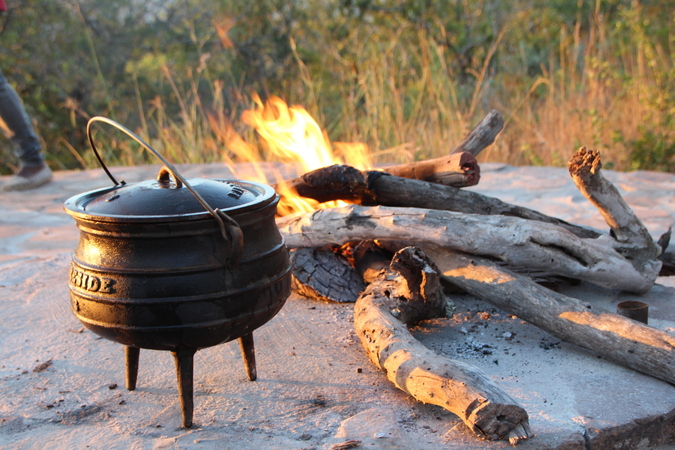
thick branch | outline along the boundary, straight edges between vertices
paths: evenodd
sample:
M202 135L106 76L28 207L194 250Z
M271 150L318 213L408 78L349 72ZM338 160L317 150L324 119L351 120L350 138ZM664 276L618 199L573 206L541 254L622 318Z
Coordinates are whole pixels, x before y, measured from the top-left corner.
M349 241L367 239L394 240L438 246L471 254L487 256L517 266L538 268L545 267L555 274L588 281L605 287L644 294L651 288L659 272L660 262L655 261L641 272L613 249L611 237L607 236L596 239L581 239L562 228L551 224L504 216L483 216L417 208L362 207L353 205L345 207L319 210L311 213L281 218L277 221L289 247L315 247L333 243L342 244Z
M461 152L437 158L424 160L406 164L382 167L381 170L395 176L406 178L421 180L444 185L458 187L473 186L479 183L480 177L480 168L474 156L467 152Z
M439 249L428 249L429 256L437 263L446 279L467 292L527 321L565 341L594 351L620 364L675 385L675 337L669 334L632 320L609 312L585 302L559 294L537 285L527 278L510 273L483 259L471 256L455 254Z
M322 202L342 200L358 204L425 208L474 214L514 216L558 225L565 228L580 237L594 238L600 236L596 232L541 213L530 209L506 203L498 199L470 191L423 181L392 176L373 171L363 172L349 166L329 166L308 173L288 182L289 186L297 191L299 195Z
M575 184L588 200L596 206L611 229L611 233L616 241L615 249L633 263L640 271L645 264L649 264L660 255L661 249L644 226L621 196L616 187L603 176L600 170L602 166L599 152L582 147L572 156L568 164L569 171Z
M492 144L503 127L504 121L501 115L496 111L492 110L488 114L472 131L450 154L466 152L476 156L485 148Z
M487 196L476 192L437 185L416 180L409 180L397 177L380 177L373 180L371 184L372 189L376 196L377 205L390 206L416 207L485 215L500 215L518 217L558 225L583 238L593 238L601 236L592 230L575 225L554 217L549 216L534 210L504 202L496 198Z
M355 304L355 329L371 361L385 372L389 380L397 387L420 401L440 406L456 414L473 432L491 439L508 439L514 444L531 436L527 413L516 401L500 388L481 369L439 355L426 348L410 334L403 322L409 323L427 317L437 316L443 312L443 297L436 268L419 249L407 247L396 254L389 269L382 272L365 290Z
M302 197L311 198L321 203L337 200L342 200L362 204L372 204L376 202L376 195L369 186L373 179L379 178L388 175L382 172L372 171L361 171L350 166L340 165L332 165L308 172L299 177L285 182L288 187Z

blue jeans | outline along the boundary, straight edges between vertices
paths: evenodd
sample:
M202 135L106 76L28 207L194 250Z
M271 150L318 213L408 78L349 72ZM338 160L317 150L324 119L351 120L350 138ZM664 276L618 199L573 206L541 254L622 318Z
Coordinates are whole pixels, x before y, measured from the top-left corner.
M41 145L33 127L32 123L25 110L22 101L14 89L7 80L0 69L0 116L13 134L11 139L15 146L15 154L23 166L41 166L44 162Z

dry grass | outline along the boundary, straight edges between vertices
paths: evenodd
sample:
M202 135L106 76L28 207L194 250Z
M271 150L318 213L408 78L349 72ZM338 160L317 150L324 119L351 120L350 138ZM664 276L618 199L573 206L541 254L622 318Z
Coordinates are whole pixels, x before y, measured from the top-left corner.
M446 64L445 49L432 41L421 32L403 24L395 29L356 28L341 44L350 48L347 56L336 47L328 50L318 64L306 66L298 54L295 41L292 46L300 77L289 82L291 96L311 113L334 141L366 143L377 160L402 162L438 156L447 152L491 109L497 109L506 119L505 128L494 145L481 156L481 161L498 161L518 165L564 165L575 149L582 145L601 151L605 164L622 171L637 167L631 153L646 128L667 139L674 139L668 118L675 115L674 100L666 95L673 82L673 50L649 41L642 32L642 25L627 18L631 39L626 41L612 39L602 16L596 9L591 21L591 29L582 36L578 26L561 30L560 45L535 77L527 75L524 63L521 72L491 70L494 56L500 52L501 39L511 31L506 26L492 47L486 48L472 72L472 83L459 83L457 75ZM164 79L172 85L174 101L180 105L179 117L169 117L165 110L164 99L154 98L145 111L139 93L139 107L144 121L139 133L158 150L176 162L200 162L223 161L231 163L254 159L273 159L251 129L241 121L241 113L255 104L247 92L239 92L240 102L225 109L222 96L223 81L210 79L211 98L205 107L197 88L201 71L189 74L187 82L177 83L173 73L165 68ZM134 164L147 161L136 150L115 142L123 150L117 163Z

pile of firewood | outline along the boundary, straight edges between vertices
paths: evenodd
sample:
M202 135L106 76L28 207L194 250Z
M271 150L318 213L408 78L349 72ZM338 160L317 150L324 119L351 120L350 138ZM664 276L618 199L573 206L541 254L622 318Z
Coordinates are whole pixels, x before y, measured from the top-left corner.
M303 295L331 301L355 301L355 329L369 357L396 386L422 402L436 404L458 415L476 434L491 439L508 439L513 445L532 436L526 411L479 368L436 354L422 345L407 331L407 325L446 314L446 299L441 280L535 325L562 340L590 349L605 357L633 369L675 384L675 336L553 291L537 283L536 274L563 280L583 280L603 287L643 294L650 290L662 267L661 255L668 244L670 231L656 243L611 183L602 176L599 153L581 147L569 161L569 171L577 187L599 209L611 230L607 235L461 188L479 183L480 171L475 156L492 143L504 124L501 116L493 110L448 157L363 172L347 166L331 166L314 171L288 182L302 196L320 201L343 200L353 204L278 218L277 223L293 255L295 290Z

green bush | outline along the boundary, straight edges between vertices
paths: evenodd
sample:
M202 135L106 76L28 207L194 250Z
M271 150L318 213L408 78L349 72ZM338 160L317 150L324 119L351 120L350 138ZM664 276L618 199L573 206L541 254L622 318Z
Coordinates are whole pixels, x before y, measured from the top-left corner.
M260 147L257 137L241 120L242 112L254 106L253 95L281 97L290 104L302 104L326 131L331 141L364 142L383 159L402 160L438 156L450 150L490 109L498 109L506 119L505 131L480 158L518 164L561 165L579 144L597 148L619 170L648 166L668 170L673 137L671 117L675 116L675 33L675 0L605 0L601 2L568 0L477 0L328 0L320 2L296 2L284 0L187 0L177 1L8 0L9 12L0 22L0 58L2 69L22 97L46 146L48 162L55 169L97 168L84 134L87 119L102 114L128 126L180 163L228 160L235 156L220 128L226 123L254 147ZM151 161L147 155L109 130L100 130L97 138L111 164L137 164ZM13 163L8 140L0 140L0 173L9 173Z
M675 172L675 139L663 133L643 129L640 138L633 140L629 143L630 159L630 170L650 170L670 172Z

